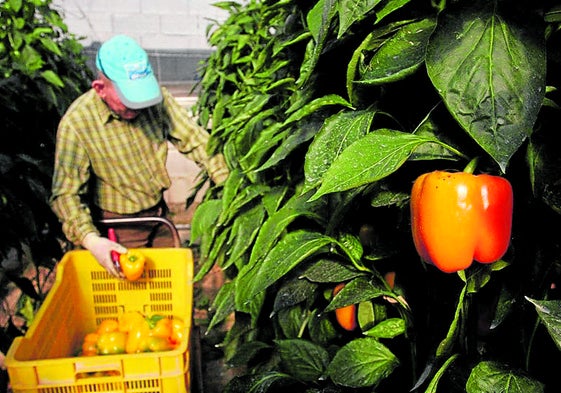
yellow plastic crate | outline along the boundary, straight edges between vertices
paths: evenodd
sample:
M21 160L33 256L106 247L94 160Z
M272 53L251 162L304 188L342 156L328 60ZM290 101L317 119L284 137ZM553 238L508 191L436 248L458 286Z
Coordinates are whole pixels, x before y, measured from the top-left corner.
M147 248L141 250L146 256L145 272L139 280L132 282L113 278L102 268L88 251L80 250L67 252L59 263L55 282L25 336L16 338L9 349L5 361L13 393L83 393L87 392L136 393L190 393L190 359L189 352L191 331L193 288L193 252L187 248ZM157 314L178 316L184 319L187 329L186 335L189 339L172 351L86 357L76 356L80 351L83 339L87 333L94 331L99 323L105 319L118 317L122 312L138 310L148 315Z

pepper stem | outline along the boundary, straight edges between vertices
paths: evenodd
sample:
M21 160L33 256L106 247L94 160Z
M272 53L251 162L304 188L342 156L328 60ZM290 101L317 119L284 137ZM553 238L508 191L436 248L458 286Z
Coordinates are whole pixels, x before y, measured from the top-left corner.
M477 166L479 158L477 157L475 157L467 164L463 171L464 172L472 174L474 173L475 169Z

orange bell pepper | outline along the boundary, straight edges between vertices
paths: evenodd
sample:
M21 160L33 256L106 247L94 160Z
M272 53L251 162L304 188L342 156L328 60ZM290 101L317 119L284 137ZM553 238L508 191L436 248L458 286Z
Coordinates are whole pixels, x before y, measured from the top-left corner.
M357 306L354 304L352 304L347 306L335 309L335 313L336 319L340 326L344 329L348 331L353 331L357 326L357 316L356 314L357 310ZM333 297L342 290L345 285L344 283L338 283L333 290Z
M97 333L88 333L84 338L82 345L82 349L81 354L83 356L95 356L98 354L97 343L99 336Z
M474 260L483 263L492 263L503 257L510 243L513 206L513 193L511 185L508 180L502 177L484 174L476 175L466 172L453 173L442 171L436 171L419 176L414 183L411 194L411 226L414 244L419 255L426 262L434 265L443 272L457 272L470 266Z

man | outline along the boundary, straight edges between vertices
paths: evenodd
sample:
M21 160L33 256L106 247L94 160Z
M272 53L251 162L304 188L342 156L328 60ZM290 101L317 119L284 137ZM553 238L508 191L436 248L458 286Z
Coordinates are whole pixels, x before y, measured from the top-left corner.
M95 224L100 219L126 217L166 216L167 210L162 194L171 184L166 165L168 139L190 159L205 168L214 183L221 184L229 174L221 154L210 158L205 149L209 136L156 80L146 52L130 37L118 34L100 47L96 57L97 77L91 84L92 88L74 101L60 121L57 134L54 172L50 202L53 210L61 222L64 233L68 240L89 250L103 267L115 277L124 277L111 260L111 251L126 252L128 247L166 246L170 244L151 242L159 238L157 229L168 230L160 225L152 224L135 228L115 228L118 242L109 240Z

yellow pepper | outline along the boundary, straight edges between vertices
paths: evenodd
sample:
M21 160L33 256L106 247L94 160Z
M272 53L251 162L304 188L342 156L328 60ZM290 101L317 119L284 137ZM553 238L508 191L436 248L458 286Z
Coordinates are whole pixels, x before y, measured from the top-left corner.
M139 279L142 275L144 271L145 261L145 256L138 250L133 249L129 249L127 253L121 254L119 260L121 269L127 280L132 281Z

